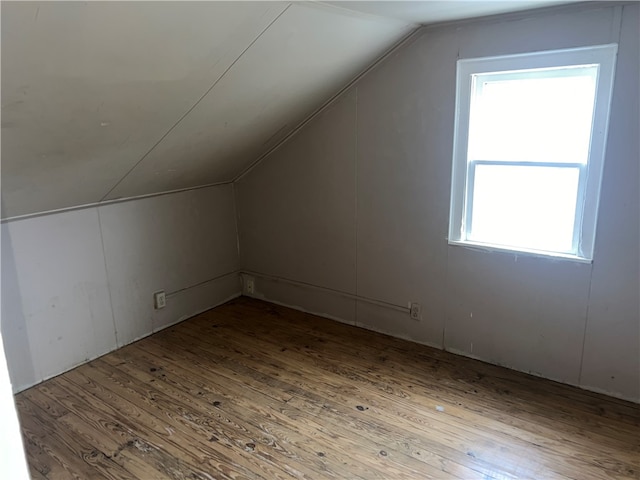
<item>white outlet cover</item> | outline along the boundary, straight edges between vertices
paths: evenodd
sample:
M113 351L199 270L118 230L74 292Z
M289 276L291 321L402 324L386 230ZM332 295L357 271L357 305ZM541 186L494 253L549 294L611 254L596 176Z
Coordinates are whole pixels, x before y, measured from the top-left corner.
M157 309L161 309L166 307L166 295L164 291L154 292L154 308Z
M419 303L411 303L410 306L410 317L415 320L420 320L421 306Z
M254 294L255 292L255 279L251 277L247 277L246 280L246 292L249 294Z

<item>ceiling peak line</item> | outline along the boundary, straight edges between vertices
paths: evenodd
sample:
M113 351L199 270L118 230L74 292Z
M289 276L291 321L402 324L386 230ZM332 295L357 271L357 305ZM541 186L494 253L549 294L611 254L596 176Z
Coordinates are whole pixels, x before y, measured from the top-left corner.
M260 32L247 46L213 83L199 99L181 116L139 160L114 184L100 200L97 204L103 203L114 190L127 178L146 157L150 155L165 138L193 111L197 106L214 88L253 45L260 39L267 30L278 21L287 10L291 7L292 3L287 3L281 12L277 14L275 18L264 28Z
M328 108L361 79L374 69L387 58L399 49L413 40L421 33L424 27L418 26L399 41L388 50L384 54L358 74L342 88L323 103L300 123L275 145L262 154L254 161L231 180L234 183L240 180L249 173L271 154L283 145L316 117Z

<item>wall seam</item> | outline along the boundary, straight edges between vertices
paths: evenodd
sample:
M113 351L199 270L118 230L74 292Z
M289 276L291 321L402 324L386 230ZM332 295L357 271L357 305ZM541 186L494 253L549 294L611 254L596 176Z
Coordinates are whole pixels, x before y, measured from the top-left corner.
M446 332L448 321L449 306L451 291L450 289L451 277L449 261L449 256L451 247L449 243L450 225L451 219L449 214L447 220L445 238L445 289L442 324L441 345L442 350L447 351L446 344ZM449 158L451 176L449 180L449 193L446 203L450 211L452 202L451 198L453 185L453 158ZM454 113L453 125L451 125L452 131L455 132L456 124L456 114L455 114L457 99L457 92L454 96L454 105L452 105ZM457 46L456 51L456 60L460 60L460 39L456 35L456 42ZM457 65L456 67L456 76L457 74Z
M101 219L100 209L96 207L101 245L103 260L105 271L105 275L107 282L107 290L109 299L112 321L114 332L114 336L117 349L119 346L117 327L115 319L115 312L111 289L111 283L109 274L109 270L107 264L106 253L104 244L104 240L103 229Z
M162 196L188 192L195 190L227 185L234 183L231 181L224 181L191 187L141 195L119 198L112 200L100 201L87 204L56 209L46 211L9 217L1 219L0 223L7 223L41 217L51 215L93 208L98 208L103 206L140 200Z
M446 337L446 332L448 316L450 295L450 284L451 278L450 273L449 258L450 246L445 244L446 253L445 258L445 288L446 293L444 301L443 312L442 332L441 341L441 348L446 351L445 341Z
M577 380L578 385L582 385L582 377L584 369L584 360L586 341L589 320L590 304L590 300L592 292L593 268L592 264L589 279L589 283L588 290L585 313L584 322L583 335L580 360L579 366L578 381Z
M355 293L357 297L359 293L358 284L358 204L358 156L359 152L358 137L358 119L359 99L358 95L359 91L357 84L354 88L355 94L355 140L354 163L354 187L355 191L354 196L354 217L355 247L354 252L355 256L354 260L355 268ZM358 327L358 300L354 300L354 324Z
M594 267L595 269L595 260L591 264L588 292L586 305L584 326L578 378L578 385L582 385L582 381L584 370L584 363L585 351L588 328L591 303L592 286ZM619 5L614 7L613 12L611 38L612 41L616 41L619 47L621 36L624 5ZM616 69L617 67L618 58L616 53ZM605 153L605 162L606 160L606 151ZM594 254L595 252L595 243L594 245ZM596 226L596 233L597 231L597 224Z
M240 224L239 211L237 205L237 195L238 195L235 183L231 183L231 187L232 185L233 204L235 224L236 234L236 244L238 259L237 265L239 270L242 266L241 246L240 241L240 232L239 228Z

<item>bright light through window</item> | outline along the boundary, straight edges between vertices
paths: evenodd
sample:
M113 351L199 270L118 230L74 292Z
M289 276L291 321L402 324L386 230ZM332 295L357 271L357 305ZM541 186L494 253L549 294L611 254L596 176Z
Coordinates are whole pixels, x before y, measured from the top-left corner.
M542 71L526 71L516 74L474 76L476 87L473 94L468 159L482 160L531 161L586 163L588 158L597 73L597 65L583 68L558 69ZM505 77L517 77L510 80L501 80ZM547 77L529 78L543 75Z
M603 160L616 46L609 46L483 59L459 61L450 234L450 242L481 244L506 249L542 252L590 259L592 254L599 189Z
M519 246L530 249L563 252L570 252L572 248L579 172L578 168L536 167L532 166L488 165L479 164L476 168L472 203L473 207L472 222L469 238L476 241L500 245Z

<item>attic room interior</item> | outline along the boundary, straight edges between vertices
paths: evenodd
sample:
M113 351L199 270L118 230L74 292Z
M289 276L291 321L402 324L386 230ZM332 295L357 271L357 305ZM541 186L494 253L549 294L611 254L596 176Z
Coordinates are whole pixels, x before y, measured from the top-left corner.
M640 479L640 72L639 2L477 1L1 2L1 157L0 478L15 479L496 479Z

